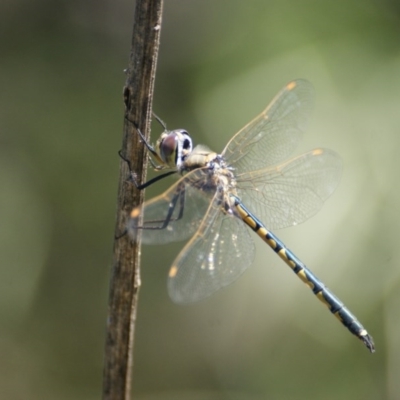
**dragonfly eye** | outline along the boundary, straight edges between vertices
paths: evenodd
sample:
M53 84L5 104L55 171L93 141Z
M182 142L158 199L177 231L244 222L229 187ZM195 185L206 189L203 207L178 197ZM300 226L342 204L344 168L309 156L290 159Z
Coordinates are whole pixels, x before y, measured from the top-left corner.
M182 145L183 150L186 150L190 152L192 151L192 141L190 137L187 132L183 134L184 139L183 142L183 147Z
M176 134L174 133L170 133L164 137L160 144L160 155L163 161L167 162L169 165L170 163L171 156L173 156L177 149L178 145L178 139Z
M186 158L186 156L192 152L193 148L192 140L187 131L183 131L182 129L181 134L180 143L182 144L181 153L182 153L182 157Z
M192 140L187 131L182 129L181 129L173 131L176 133L177 137L177 145L176 162L176 166L179 168L185 160L190 153L192 152L193 148Z

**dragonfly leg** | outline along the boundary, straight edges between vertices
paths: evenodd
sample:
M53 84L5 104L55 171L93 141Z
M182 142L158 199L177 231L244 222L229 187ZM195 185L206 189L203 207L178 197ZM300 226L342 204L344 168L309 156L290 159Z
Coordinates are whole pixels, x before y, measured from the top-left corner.
M164 178L174 174L178 172L174 170L167 172L157 176L142 184L138 184L136 178L136 173L132 170L130 160L129 160L122 154L122 150L119 150L118 153L121 159L127 163L129 170L129 176L128 181L133 183L138 190L142 190L148 187L158 181Z
M144 221L143 225L138 225L138 221L140 213L141 207L134 208L131 213L130 218L127 229L133 238L136 238L137 230L141 229L150 230L159 230L166 229L171 222L174 222L182 218L184 212L185 200L185 190L183 185L184 188L178 187L176 192L171 201L169 202L167 214L164 219L154 220L150 220ZM178 215L175 217L173 217L176 207L179 207Z

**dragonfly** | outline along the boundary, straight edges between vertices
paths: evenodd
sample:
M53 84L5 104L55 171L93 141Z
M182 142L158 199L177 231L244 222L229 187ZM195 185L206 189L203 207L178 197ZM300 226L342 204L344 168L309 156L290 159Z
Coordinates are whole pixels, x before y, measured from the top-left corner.
M254 231L292 270L311 290L314 294L349 331L364 343L371 352L375 351L373 339L364 327L350 311L270 229L274 230L299 224L315 214L335 189L340 179L342 167L341 158L332 150L318 148L287 160L299 143L305 130L314 101L314 87L308 81L299 79L288 83L275 97L265 110L233 136L220 155L203 145L194 146L189 133L183 129L168 131L164 123L156 117L165 129L154 146L150 145L139 130L138 131L149 153L155 171L167 171L142 185L135 183L140 190L169 175L178 174L181 178L162 194L133 209L128 219L127 230L133 240L139 240L139 235L143 243L156 245L189 239L174 261L169 271L168 290L171 299L176 303L193 303L203 299L236 280L253 263L255 248L249 230Z

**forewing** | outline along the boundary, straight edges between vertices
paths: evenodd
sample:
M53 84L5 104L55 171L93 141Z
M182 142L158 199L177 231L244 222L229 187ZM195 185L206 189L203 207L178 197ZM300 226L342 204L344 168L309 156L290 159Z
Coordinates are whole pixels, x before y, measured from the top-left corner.
M174 262L170 270L168 282L169 295L175 303L190 303L202 300L221 288L235 281L253 262L254 254L254 244L249 234L249 230L240 219L234 216L225 214L220 210L217 199L211 207L195 235L185 246Z
M295 80L286 85L278 94L264 111L235 135L229 142L222 153L229 165L233 166L238 172L256 170L279 163L292 153L297 146L306 128L309 116L314 100L314 91L312 86L307 80Z
M324 202L332 193L337 186L340 179L342 167L341 158L333 151L325 149L316 149L292 159L278 166L237 175L238 195L257 217L261 219L269 229L277 229L295 225L304 221L316 213L322 206Z
M142 236L142 242L146 244L163 244L186 239L193 235L198 228L213 198L215 191L210 185L207 185L207 169L197 169L187 174L166 191L162 194L145 202L143 205L132 210L127 227L130 236L135 240L140 229ZM143 222L140 224L139 216L143 212Z

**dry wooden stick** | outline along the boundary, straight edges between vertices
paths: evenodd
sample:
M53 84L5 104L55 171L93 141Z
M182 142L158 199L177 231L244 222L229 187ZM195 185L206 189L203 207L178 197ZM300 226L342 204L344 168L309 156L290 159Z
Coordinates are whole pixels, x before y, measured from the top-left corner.
M103 400L130 400L134 332L136 319L140 281L139 263L140 259L140 242L133 242L125 235L114 241L114 251L113 268L110 287L103 381ZM124 98L126 109L123 137L122 154L127 159L139 182L145 182L146 164L145 151L136 129L137 126L145 136L149 137L153 93L161 24L162 6L164 0L136 0L131 52L124 92ZM126 161L121 160L120 169L116 231L115 238L125 231L126 219L132 209L143 201L143 193L136 189L134 185L126 180L130 172Z

